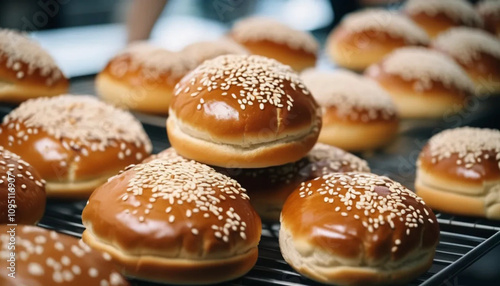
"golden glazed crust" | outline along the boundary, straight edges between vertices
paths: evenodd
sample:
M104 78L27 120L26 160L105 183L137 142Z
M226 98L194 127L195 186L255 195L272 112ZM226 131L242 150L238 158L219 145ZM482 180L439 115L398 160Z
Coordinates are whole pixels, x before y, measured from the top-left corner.
M96 79L96 89L99 96L108 102L120 107L150 113L163 114L167 114L172 97L175 84L193 67L194 61L181 53L176 53L144 43L138 43L130 46L110 60L106 66L98 75Z
M252 54L268 57L290 66L296 71L299 72L307 68L315 67L319 47L318 43L313 36L305 32L293 29L277 21L271 19L255 17L245 19L235 24L229 35L230 38L244 47Z
M27 101L5 117L0 129L0 145L13 152L19 154L38 171L47 182L47 196L52 197L77 198L86 198L100 184L126 166L139 162L151 152L151 144L140 123L130 114L124 111L116 109L89 96L81 96L65 95L48 99L39 99Z
M177 86L167 122L167 131L172 145L182 156L212 165L225 167L232 162L236 162L237 167L250 168L279 165L295 161L306 155L316 141L321 124L320 111L315 101L297 76L290 68L275 61L260 56L228 55L207 61L185 77ZM207 147L210 152L203 151L199 146Z
M158 159L128 168L125 172L112 178L93 193L82 214L82 220L86 228L82 239L98 249L107 250L125 274L147 280L160 281L164 283L214 283L229 280L244 274L255 264L257 257L257 246L260 239L261 229L260 218L251 206L244 189L236 182L205 165L191 161L176 159L167 160ZM191 274L200 270L200 276Z
M15 154L6 150L0 145L0 224L36 224L42 217L44 213L46 204L45 182L34 168ZM9 213L10 206L15 206L15 212L10 217ZM11 218L14 220L9 220Z
M285 203L281 216L280 246L285 259L293 267L311 278L324 283L338 284L391 284L409 282L430 267L439 235L439 226L431 209L415 194L389 178L367 173L333 173L305 182L291 194ZM359 276L347 277L356 272Z
M450 213L500 219L500 132L496 130L464 127L444 131L432 137L420 154L417 162L417 173L415 186L418 193L433 208Z
M50 55L35 42L25 35L12 30L0 29L0 101L18 103L31 98L53 96L67 92L69 86L69 82Z
M35 226L18 226L14 227L2 225L0 229L0 258L5 262L8 258L13 249L9 249L10 234L14 229L15 237L15 252L16 256L15 271L15 279L7 275L11 272L3 261L0 269L0 285L7 286L17 286L21 285L38 286L54 285L69 286L109 285L122 286L130 285L120 274L112 262L109 254L93 250L79 239Z
M278 221L283 204L290 193L303 182L325 174L336 172L349 172L354 171L369 172L370 170L366 161L340 149L326 144L317 143L307 156L296 162L273 167L251 169L229 168L214 167L215 170L232 178L239 182L247 191L252 205L263 220L272 221ZM143 162L147 162L159 158L167 159L178 158L182 158L173 148L169 148L159 153L149 157Z

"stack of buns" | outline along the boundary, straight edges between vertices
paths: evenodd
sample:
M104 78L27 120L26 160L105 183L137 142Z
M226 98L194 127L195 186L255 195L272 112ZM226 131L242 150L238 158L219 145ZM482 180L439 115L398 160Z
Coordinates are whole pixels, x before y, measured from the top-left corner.
M39 97L54 96L67 92L69 86L69 82L60 69L52 57L37 43L23 34L12 30L0 29L0 101L18 103L31 98Z
M283 204L288 196L303 182L329 173L340 172L369 172L370 170L366 161L336 147L320 143L317 143L309 153L301 160L283 165L264 168L255 168L249 169L214 167L215 170L236 180L246 189L247 193L251 199L250 202L262 219L270 222L279 221L280 214ZM174 148L169 148L159 153L151 156L144 161L147 162L160 158L166 159L179 158L184 158L176 152Z

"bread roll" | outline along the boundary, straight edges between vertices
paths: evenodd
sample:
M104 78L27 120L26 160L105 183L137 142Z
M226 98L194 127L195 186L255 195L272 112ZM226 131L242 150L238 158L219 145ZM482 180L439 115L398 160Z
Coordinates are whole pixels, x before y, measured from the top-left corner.
M321 125L320 110L310 93L298 76L289 67L267 58L253 55L225 55L205 62L179 82L176 87L167 122L167 130L170 143L180 155L206 164L223 167L252 168L268 167L297 161L306 155L316 142Z
M426 31L431 38L435 37L440 33L457 26L482 27L483 23L482 19L472 5L467 0L441 0L437 1L433 0L407 0L403 8L404 13L410 17L414 22Z
M93 96L62 95L57 97L33 99L25 102L6 116L0 126L0 145L19 155L34 167L47 182L46 188L48 197L69 198L87 198L94 189L127 165L137 163L150 154L152 147L149 139L142 127L141 123L129 113L99 101Z
M125 275L145 280L173 284L211 284L231 280L243 275L251 269L257 260L258 252L257 246L261 236L261 220L251 206L246 192L237 182L205 165L191 161L174 159L170 160L157 159L146 163L129 167L125 172L112 178L93 193L82 214L82 221L86 229L83 234L83 240L93 248L109 253L114 261Z
M354 171L369 172L370 170L366 161L336 147L320 143L317 143L307 156L296 162L274 167L251 169L227 168L215 167L215 170L232 178L239 182L247 191L252 205L263 220L270 221L279 221L280 214L283 204L292 191L303 182L329 173L338 172L349 172ZM173 148L169 148L159 153L148 157L145 162L160 158L167 159L178 158L182 158Z
M0 224L36 224L42 217L44 213L46 204L45 182L34 168L15 154L4 149L4 147L0 145Z
M296 71L300 71L315 66L319 47L317 40L309 33L297 30L272 19L259 17L251 17L243 20L235 24L229 34L232 39L246 48L252 54L268 57L290 66Z
M450 57L436 51L424 48L409 47L396 50L387 56L383 61L368 68L365 74L379 83L391 96L396 106L399 115L403 118L439 118L461 110L470 96L474 94L474 84L463 69Z
M36 42L25 35L16 31L5 29L0 29L0 101L18 103L31 98L39 97L54 96L67 92L69 86L69 82L50 55Z
M285 260L298 272L318 282L339 285L380 285L405 284L411 281L431 267L439 236L439 227L435 216L430 208L425 205L424 201L402 185L388 178L367 173L333 173L305 182L290 195L284 205L281 215L281 225L279 237L280 248Z
M422 151L417 162L417 172L415 186L417 193L434 209L454 214L482 217L493 219L500 219L500 130L463 127L444 131L432 137Z
M323 119L322 127L318 141L332 145L348 151L365 151L380 148L390 143L398 132L399 121L395 106L389 94L385 91L374 81L345 70L327 71L319 71L309 70L301 74L304 83L310 90L322 109Z
M500 94L500 39L490 34L478 29L463 27L451 29L439 35L432 43L432 47L447 54L460 64L474 82L475 86L475 93L479 95L496 94Z
M490 32L500 38L500 1L496 0L484 0L478 2L476 8L477 11L482 18L484 22L484 27Z
M2 262L0 269L0 285L5 286L44 286L48 285L69 286L88 286L93 285L126 286L130 285L117 271L116 267L110 262L110 256L106 253L101 253L93 250L76 238L38 227L32 226L13 226L0 225L0 258Z
M395 12L379 9L367 9L346 15L342 20L339 26L334 29L330 34L327 41L326 48L327 53L332 61L340 66L350 69L361 71L370 65L379 61L386 55L395 49L405 46L418 45L428 45L429 39L425 31L420 28L406 17Z
M148 113L163 114L167 114L172 96L174 85L196 65L194 61L186 57L182 54L173 52L145 43L137 43L130 46L110 60L104 69L97 75L96 82L96 91L101 98L106 101L120 107Z

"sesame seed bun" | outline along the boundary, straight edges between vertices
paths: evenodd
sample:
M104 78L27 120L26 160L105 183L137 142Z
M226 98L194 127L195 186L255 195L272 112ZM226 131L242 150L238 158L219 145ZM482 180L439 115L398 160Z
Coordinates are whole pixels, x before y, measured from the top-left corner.
M145 43L137 43L130 46L110 60L104 69L97 75L96 82L96 89L99 96L104 100L122 108L135 110L147 113L162 114L167 114L172 96L174 85L194 66L194 62L180 53L171 52L161 48Z
M484 26L486 30L487 30L498 37L500 37L500 1L494 0L484 0L478 2L476 6L477 11L482 18L484 22Z
M336 172L349 172L354 171L369 172L370 170L366 161L340 149L326 144L317 143L307 156L296 162L274 167L251 169L225 168L214 167L215 170L234 179L242 185L251 199L250 202L262 219L268 221L278 221L283 204L290 193L303 182L325 174ZM167 159L176 158L183 158L175 152L174 148L169 148L159 153L149 157L144 161L146 162L159 158Z
M36 224L42 217L44 213L46 204L45 182L34 168L15 154L4 149L4 147L0 146L0 224ZM11 209L12 206L16 206L13 213Z
M176 87L167 122L167 130L170 143L180 155L206 164L223 167L254 168L274 166L296 161L304 157L316 142L321 125L320 109L298 76L287 66L261 56L227 55L206 61L196 69L181 80Z
M468 97L474 94L474 84L465 71L450 57L434 50L416 47L408 47L396 50L388 55L379 63L372 65L366 70L365 75L379 83L391 96L401 118L438 118L461 110L467 101Z
M29 38L25 35L16 31L5 29L0 29L0 101L18 103L31 98L54 96L67 92L69 86L69 82L50 55L36 42Z
M444 131L432 137L420 154L417 164L417 173L415 187L418 194L434 209L455 214L483 217L494 219L500 219L500 158L500 130L464 127Z
M305 182L290 195L284 205L281 217L281 227L279 237L280 247L284 258L295 270L312 279L324 283L339 285L372 285L405 284L422 274L431 266L439 236L439 227L435 216L430 208L415 194L400 184L387 178L367 173L334 173Z
M94 189L127 165L137 163L150 154L151 150L151 144L141 124L129 113L99 101L93 96L62 95L57 97L33 99L25 102L6 116L0 126L0 144L6 149L18 154L35 168L46 181L47 196L61 198L87 198Z
M235 24L229 34L232 39L246 48L252 54L268 57L290 66L296 71L301 71L307 68L314 67L316 63L317 56L319 49L319 45L315 38L310 34L302 31L296 30L272 19L259 17L252 17L243 20Z
M374 81L346 70L326 71L309 70L302 73L301 77L305 84L310 90L323 111L322 126L318 141L332 145L348 151L360 151L373 150L384 146L391 142L398 132L399 121L395 106L389 94Z
M437 1L433 0L408 0L403 7L403 12L409 17L418 25L428 33L429 37L434 38L439 34L453 27L459 26L482 27L483 23L482 19L472 5L468 1L462 0L441 0Z
M253 267L257 259L261 228L260 218L251 206L245 191L237 182L207 166L196 162L183 159L157 159L149 162L129 167L125 172L112 178L93 193L82 214L82 221L86 229L83 234L83 240L93 248L110 253L114 261L125 275L149 281L177 284L211 284L231 280L243 275Z
M432 47L437 50L445 53L453 58L466 71L470 78L474 81L476 93L480 95L489 94L500 94L500 39L482 30L464 27L450 29L440 35L432 42Z
M0 225L0 257L5 267L0 267L0 285L7 286L17 286L21 285L38 286L52 285L69 286L80 286L99 285L126 286L130 285L117 271L116 267L110 262L110 256L91 249L79 239L35 226L13 226ZM11 278L8 260L12 252L16 259L14 268L15 278ZM15 234L15 249L12 248L12 233Z
M347 15L341 22L330 34L327 41L326 50L331 60L340 66L350 69L361 71L370 65L379 61L386 55L392 51L398 48L411 45L427 45L429 41L427 34L420 28L404 16L392 11L377 9L368 9L361 11L352 13Z

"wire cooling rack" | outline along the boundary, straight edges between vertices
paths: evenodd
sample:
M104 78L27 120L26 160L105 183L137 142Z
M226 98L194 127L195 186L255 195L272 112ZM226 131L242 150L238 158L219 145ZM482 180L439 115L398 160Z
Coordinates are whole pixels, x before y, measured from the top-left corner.
M500 243L500 222L483 219L461 217L440 213L436 213L440 227L440 240L432 266L429 270L414 281L409 285L439 285L443 284L452 285L447 283L475 261L487 253L494 247ZM382 151L371 154L357 154L368 160L373 172L389 176L412 188L414 177L416 156L429 137L441 129L466 125L483 126L485 121L489 124L496 120L500 100L485 100L450 122L423 121L417 122L403 122L403 127L399 137L392 145ZM254 268L242 278L223 285L285 285L290 286L321 285L302 276L295 271L283 260L279 248L278 239L279 223L264 223L261 241L259 245L259 258ZM50 200L47 206L46 213L38 225L80 238L84 228L81 222L81 213L85 205L86 201L62 201ZM153 144L153 152L156 153L170 146L165 131L165 118L141 114L135 114L142 123ZM94 94L93 87L93 78L88 77L73 80L72 87L72 92L78 94ZM0 106L0 113L2 117L10 111L13 106ZM140 281L132 281L133 285L141 286L157 284Z

